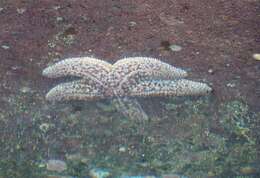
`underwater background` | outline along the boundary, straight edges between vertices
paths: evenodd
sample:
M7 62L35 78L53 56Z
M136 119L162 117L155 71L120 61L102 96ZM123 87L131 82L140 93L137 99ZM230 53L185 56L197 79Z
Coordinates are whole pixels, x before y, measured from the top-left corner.
M253 178L260 177L260 61L259 57L260 49L260 24L259 20L260 4L259 0L188 0L133 0L129 1L117 0L108 1L104 0L0 0L0 178L107 178ZM137 98L149 120L130 119L121 114L110 100L91 102L76 101L55 103L46 101L45 96L49 89L62 81L42 77L42 69L62 59L81 56L94 56L112 63L126 56L145 56L154 57L170 64L188 71L190 79L207 83L213 88L214 92L206 96L194 97L171 97Z

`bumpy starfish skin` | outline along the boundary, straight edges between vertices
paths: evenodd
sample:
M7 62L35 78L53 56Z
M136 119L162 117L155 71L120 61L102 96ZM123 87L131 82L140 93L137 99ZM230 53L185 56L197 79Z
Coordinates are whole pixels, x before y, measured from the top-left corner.
M118 61L113 65L98 59L88 57L74 58L66 59L53 65L43 70L43 75L52 78L67 76L74 76L82 78L76 81L60 84L50 90L46 97L49 100L69 100L73 99L86 100L94 100L113 97L132 96L169 96L192 95L199 95L208 93L212 89L205 84L199 82L195 82L183 79L187 74L184 70L176 68L157 59L144 57L135 57L125 58Z
M152 78L157 77L161 79L165 79L182 78L187 76L187 72L181 69L172 66L168 64L154 58L142 57L131 57L127 58L124 58L118 61L113 65L112 70L112 74L118 74L119 78L126 76L132 72L134 71L138 71L143 72L148 76Z
M211 92L212 89L206 84L198 82L196 82L184 79L180 79L178 80L154 80L146 81L139 83L136 87L132 89L129 95L134 96L175 96L194 95L199 95Z
M61 61L43 70L43 75L50 78L56 78L60 77L69 76L82 77L83 79L92 81L98 83L102 83L104 86L107 80L106 79L112 67L110 63L97 59L89 57L84 57L82 58L69 58Z
M119 95L123 95L127 93L131 87L135 86L136 85L141 81L152 79L174 79L186 77L187 75L186 71L182 70L183 69L176 68L168 64L153 58L143 57L130 57L128 58L124 58L118 61L113 65L112 70L110 73L110 81L109 83L113 85L112 88L116 88L118 89L117 94Z
M76 80L78 81L74 81L60 84L53 88L47 93L46 98L46 99L50 101L73 100L94 100L103 99L105 98L104 91L101 90L104 89L99 87L101 86L89 85L83 80Z

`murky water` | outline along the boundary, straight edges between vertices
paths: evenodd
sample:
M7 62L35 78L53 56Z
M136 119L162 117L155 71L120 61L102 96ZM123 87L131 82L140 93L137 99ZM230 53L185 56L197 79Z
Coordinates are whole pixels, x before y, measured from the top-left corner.
M260 130L259 89L260 64L257 55L260 49L257 30L259 26L258 18L259 2L254 0L228 1L180 1L176 0L154 1L65 1L12 1L0 1L0 135L0 178L149 178L260 178L259 143ZM141 97L117 98L94 101L80 101L50 102L46 100L45 95L51 88L66 79L56 80L48 79L42 76L42 70L49 65L63 58L67 58L73 56L98 56L112 63L125 56L153 56L175 66L188 70L190 80L206 82L215 90L204 96L160 97Z

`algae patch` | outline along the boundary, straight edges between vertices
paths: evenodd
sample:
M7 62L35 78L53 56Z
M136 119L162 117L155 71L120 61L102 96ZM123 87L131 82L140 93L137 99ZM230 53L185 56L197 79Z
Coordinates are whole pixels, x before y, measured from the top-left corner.
M11 176L16 177L43 177L47 175L72 176L86 176L92 169L103 168L111 170L111 175L130 175L134 172L143 175L158 175L179 173L189 177L226 176L254 175L260 171L257 162L257 150L255 132L255 122L260 114L252 112L247 104L237 100L215 105L210 98L204 97L193 100L187 98L183 99L177 98L161 102L160 106L163 111L160 116L150 116L149 120L141 121L125 119L113 109L101 103L96 104L92 103L64 103L60 105L45 104L44 98L33 93L21 92L16 95L10 95L6 100L6 106L13 109L7 112L1 113L1 148L3 152L0 162L0 176L5 177ZM67 166L66 170L54 174L46 169L45 163L51 159L62 159ZM101 112L99 107L104 108ZM152 103L150 107L154 109Z

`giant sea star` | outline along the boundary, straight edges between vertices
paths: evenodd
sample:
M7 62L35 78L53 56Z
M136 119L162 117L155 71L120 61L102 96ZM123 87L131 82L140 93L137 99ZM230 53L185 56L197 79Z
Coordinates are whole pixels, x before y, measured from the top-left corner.
M79 79L74 81L60 84L50 90L46 96L47 100L96 100L110 98L134 97L163 96L201 95L206 94L212 90L207 84L184 79L187 75L187 72L181 69L172 66L157 59L145 57L130 57L119 60L113 65L107 62L97 59L89 57L82 57L80 58L70 58L59 62L43 70L43 75L52 78L71 76L79 77Z
M60 84L50 90L46 96L47 100L69 100L73 99L86 100L95 100L112 97L125 96L170 96L193 95L205 94L211 91L211 89L207 84L191 81L183 78L188 75L185 71L153 58L141 57L131 57L122 59L118 61L113 65L107 62L98 59L87 57L83 57L81 58L70 58L59 62L43 70L43 75L51 78L55 78L67 76L75 76L81 79L70 82Z

